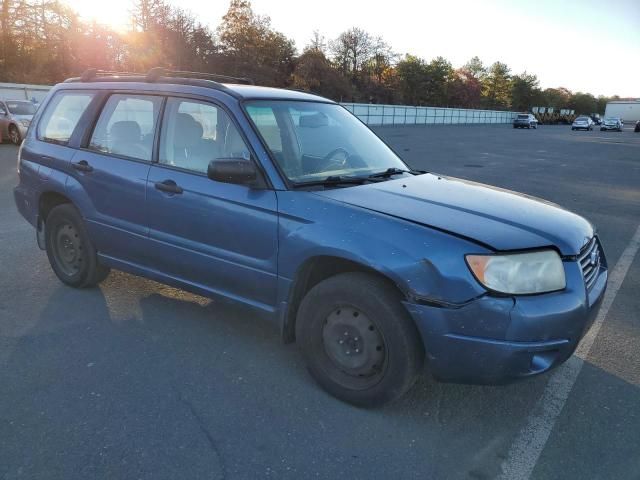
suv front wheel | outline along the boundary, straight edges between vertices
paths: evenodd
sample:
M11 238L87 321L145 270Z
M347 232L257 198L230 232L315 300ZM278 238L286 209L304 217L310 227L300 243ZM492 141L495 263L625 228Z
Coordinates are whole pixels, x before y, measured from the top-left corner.
M321 282L312 288L304 298L298 312L296 324L296 338L311 374L324 389L337 398L355 405L369 407L385 404L402 396L413 384L424 363L424 350L417 328L401 303L401 297L395 286L383 279L368 273L352 272L337 275Z
M109 273L109 268L98 263L96 251L88 236L81 216L75 207L70 204L62 204L52 209L45 220L45 242L47 255L52 268L57 277L64 283L72 287L81 288L93 286L105 279Z

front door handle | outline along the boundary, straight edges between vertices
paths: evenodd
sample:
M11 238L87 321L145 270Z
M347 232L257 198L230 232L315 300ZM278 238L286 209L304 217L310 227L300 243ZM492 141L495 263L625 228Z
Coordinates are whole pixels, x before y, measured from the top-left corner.
M161 191L169 193L178 194L183 194L183 189L179 186L172 180L163 180L165 181L155 183L155 188Z
M85 160L82 160L76 163L72 163L72 167L77 170L83 172L89 172L93 171L93 167Z

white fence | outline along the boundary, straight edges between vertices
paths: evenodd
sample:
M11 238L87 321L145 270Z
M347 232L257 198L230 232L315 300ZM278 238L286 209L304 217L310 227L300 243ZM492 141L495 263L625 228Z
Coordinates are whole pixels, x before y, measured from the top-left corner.
M342 103L345 107L368 125L374 126L391 125L426 125L449 124L502 124L511 123L518 112L431 107L422 107L391 105L350 103ZM42 101L51 87L43 85L18 84L0 83L0 98L18 100L34 100L38 103Z
M5 83L0 83L0 98L8 100L34 100L38 103L43 100L51 87L44 85L19 84Z
M344 103L345 107L368 125L374 126L391 125L426 125L449 124L503 124L512 122L518 112L432 107L419 107L391 105Z

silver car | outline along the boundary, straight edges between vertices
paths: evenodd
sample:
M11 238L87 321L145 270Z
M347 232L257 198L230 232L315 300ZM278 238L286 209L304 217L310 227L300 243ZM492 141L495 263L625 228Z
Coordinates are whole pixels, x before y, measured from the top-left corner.
M601 131L612 130L622 132L623 128L623 123L621 119L617 117L606 117L604 121L600 128Z
M588 131L593 129L594 122L593 121L590 117L586 116L578 116L572 124L572 130L576 130L583 129Z
M0 141L9 140L16 145L20 144L25 135L33 117L36 111L36 107L32 102L24 100L0 100Z

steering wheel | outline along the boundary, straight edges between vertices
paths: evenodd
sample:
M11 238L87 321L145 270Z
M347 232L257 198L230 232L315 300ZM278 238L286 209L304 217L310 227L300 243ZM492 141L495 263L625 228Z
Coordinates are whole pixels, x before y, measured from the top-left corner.
M325 169L328 170L344 168L348 159L350 156L349 152L345 149L341 147L338 147L328 153L323 159L326 162ZM342 160L334 159L338 154L343 154L344 158Z

